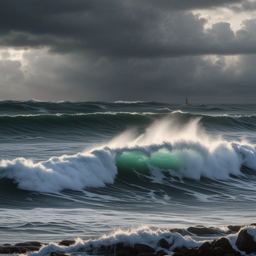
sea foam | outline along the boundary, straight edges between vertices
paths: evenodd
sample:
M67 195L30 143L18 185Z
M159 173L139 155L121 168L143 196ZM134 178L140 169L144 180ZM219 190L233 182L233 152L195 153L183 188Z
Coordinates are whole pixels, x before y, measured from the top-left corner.
M86 187L102 187L106 184L113 183L117 173L117 169L113 160L112 154L111 150L96 150L89 153L81 153L71 156L64 155L60 157L53 157L46 161L35 163L32 160L23 158L17 158L11 161L9 160L2 160L0 163L1 172L0 173L1 177L4 177L12 179L17 183L19 188L29 190L43 192L56 192L64 189L81 190Z
M88 187L101 187L113 183L118 172L116 164L117 160L125 153L135 153L139 152L143 154L143 160L147 166L152 172L152 176L158 171L167 171L172 176L184 177L198 180L202 177L217 180L228 180L230 175L243 176L243 174L240 170L242 165L256 170L256 150L255 146L245 141L227 141L218 136L214 138L208 135L200 124L200 118L192 119L186 124L180 125L176 119L163 119L151 125L142 135L132 128L118 136L108 143L75 155L71 156L64 155L60 157L53 157L46 161L36 163L30 159L21 158L17 158L13 160L2 160L0 163L0 177L4 177L12 179L17 183L19 188L28 190L44 192L56 192L64 189L79 190ZM130 159L130 165L136 164L133 159Z

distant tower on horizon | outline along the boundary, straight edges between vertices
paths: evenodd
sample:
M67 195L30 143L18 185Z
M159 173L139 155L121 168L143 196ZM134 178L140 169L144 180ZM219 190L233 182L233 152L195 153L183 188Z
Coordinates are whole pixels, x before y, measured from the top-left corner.
M188 101L186 96L185 104L188 104Z

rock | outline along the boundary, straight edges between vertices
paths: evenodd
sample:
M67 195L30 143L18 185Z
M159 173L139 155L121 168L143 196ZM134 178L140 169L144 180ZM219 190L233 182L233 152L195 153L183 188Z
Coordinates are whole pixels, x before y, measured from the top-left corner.
M109 253L107 251L103 251L100 249L96 249L96 250L91 252L92 254L97 255L106 255ZM88 252L87 251L87 253L88 253Z
M14 245L16 246L31 246L30 243L25 242L23 243L18 243Z
M210 247L206 246L200 246L197 251L196 255L201 256L211 256L213 253L212 249Z
M142 253L140 254L136 255L138 256L155 256L155 254L153 253Z
M168 255L168 253L162 250L160 251L163 251L157 254L154 255L158 256L163 256ZM159 252L159 251L158 250L158 252Z
M124 243L119 243L117 244L116 244L112 246L113 250L112 249L113 253L114 253L120 256L122 255L126 256L135 255L137 254L135 249L133 247L126 245L122 244Z
M222 238L218 240L213 242L212 244L212 248L221 248L226 252L233 252L234 250L229 241L227 238Z
M205 247L211 248L213 246L208 242L206 242L202 244L198 249L201 249Z
M123 250L119 250L116 255L119 256L130 256L131 255L129 251Z
M50 254L50 256L68 256L65 254L52 251Z
M60 241L58 245L67 246L69 246L75 244L75 240L62 240L61 243Z
M12 246L10 247L0 247L0 254L12 254L16 253L21 254L33 251L38 251L39 249L39 247L18 247Z
M229 230L230 230L234 232L238 232L243 226L237 226L239 225L235 226L230 225L228 226Z
M163 239L160 239L158 243L159 247L166 248L164 249L169 249L170 245L169 244L165 238L161 238Z
M30 246L36 246L40 247L45 244L42 243L37 241L28 241L30 242L26 242L32 245Z
M11 246L11 244L7 244L9 243L2 245L4 246Z
M241 251L245 251L248 255L249 254L253 252L256 252L256 243L251 235L249 234L248 233L246 229L244 229L239 232L238 237L236 243L237 248Z
M35 241L27 241L29 242L19 243L15 244L15 246L36 246L41 247L43 244L39 242Z
M197 250L196 248L192 248L188 249L186 248L185 250L178 252L176 252L172 255L175 256L188 256L195 255L199 256L199 254L197 254ZM203 256L202 254L201 256ZM209 256L208 254L207 256Z
M164 250L160 250L156 252L155 255L156 256L160 256L158 255L162 253L165 252Z
M222 248L218 248L214 250L212 255L215 256L224 256L225 254L224 250Z
M189 227L187 230L192 233L198 235L213 234L218 234L218 232L212 229L204 227Z
M99 247L101 251L106 251L108 253L112 253L113 254L114 253L114 249L113 245L107 245L109 246L102 245ZM92 247L93 248L91 244L90 247Z
M135 244L134 247L135 251L136 249L137 254L146 253L154 253L155 251L153 248L147 245L143 244Z
M170 229L171 234L172 233L176 233L183 234L183 229L179 229L175 228L174 229Z
M164 250L160 250L156 252L155 255L156 256L162 256L167 255L169 254L164 251Z
M183 255L194 255L197 250L196 248L191 248L189 249L188 249L182 252Z
M187 247L183 246L181 247L177 247L172 251L175 252L179 253L188 249Z

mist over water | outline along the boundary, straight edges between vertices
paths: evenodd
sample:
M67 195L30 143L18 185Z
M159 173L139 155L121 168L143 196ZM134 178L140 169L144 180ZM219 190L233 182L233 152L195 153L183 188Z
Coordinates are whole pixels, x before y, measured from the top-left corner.
M108 233L119 228L131 239L142 239L134 234L152 234L159 231L148 231L151 227L162 228L187 227L191 225L202 225L219 227L231 224L246 224L254 221L256 194L256 140L255 136L256 124L256 105L175 105L153 102L40 102L31 100L22 102L14 101L0 101L1 155L0 165L1 221L1 228L7 242L19 242L21 233L25 240L33 240L35 236L42 241L55 241L59 239L79 237L85 239ZM136 230L128 232L132 227Z

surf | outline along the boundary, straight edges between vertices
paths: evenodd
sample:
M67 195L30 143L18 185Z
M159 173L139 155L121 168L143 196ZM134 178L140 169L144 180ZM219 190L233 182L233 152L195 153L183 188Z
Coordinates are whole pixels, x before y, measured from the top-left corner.
M117 136L107 143L89 148L83 152L78 153L74 155L65 155L58 157L52 157L47 160L39 162L35 162L31 159L27 159L19 157L12 160L6 159L1 160L0 165L0 177L10 179L18 184L18 188L26 190L42 192L49 192L53 193L67 189L80 191L88 187L100 188L114 183L118 174L131 176L146 175L152 178L156 172L162 174L162 179L168 179L168 177L175 177L199 180L203 177L214 180L228 180L231 176L242 177L241 167L246 166L256 171L256 146L246 141L227 141L218 136L210 136L205 130L200 122L200 118L193 118L184 124L180 124L177 119L163 118L162 120L158 120L152 124L142 133L134 128L129 129Z

